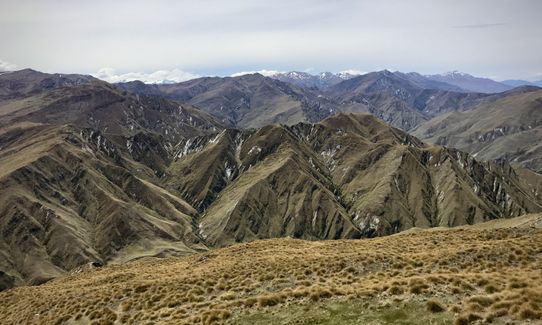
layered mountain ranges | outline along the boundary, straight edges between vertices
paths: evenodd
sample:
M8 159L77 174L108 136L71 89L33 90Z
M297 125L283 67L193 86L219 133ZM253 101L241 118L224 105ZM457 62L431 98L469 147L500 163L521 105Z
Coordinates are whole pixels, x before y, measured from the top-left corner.
M429 79L453 85L458 87L468 92L493 93L503 92L511 89L515 86L502 82L498 82L488 78L475 77L469 74L464 73L456 71L452 71L444 74L428 75L424 76Z
M301 122L317 122L338 112L371 113L393 126L409 131L440 114L456 110L467 110L476 106L483 102L489 102L508 95L508 92L493 94L468 92L456 86L443 82L434 80L416 73L392 72L385 70L348 78L323 90L315 87L304 87L298 83L286 82L257 74L253 74L236 77L205 77L175 84L147 84L137 81L117 84L121 87L134 93L164 97L193 105L215 116L228 126L246 128L261 127L271 123L295 124Z
M508 95L491 102L483 103L470 110L464 111L453 111L435 118L421 125L411 133L422 139L431 142L460 149L469 152L479 159L486 160L503 160L519 164L542 174L542 88L528 87L517 88Z
M93 78L41 74L34 71L23 71L26 76L16 75L18 82L10 81L14 73L0 75L1 90L0 107L0 288L26 283L38 284L87 264L115 264L146 256L181 255L256 239L288 236L305 239L361 238L392 234L413 227L448 227L542 211L539 182L532 182L505 162L482 162L464 152L426 143L368 114L344 113L314 117L314 124L301 114L299 123L270 124L257 128L233 128L218 114L212 115L193 106L146 91L163 91L162 85L128 84L141 89L128 90ZM324 100L331 105L336 103L331 97L258 75L239 78L204 78L182 86L187 98L200 98L211 90L221 100L230 99L224 89L255 90L254 99L263 94L298 100ZM386 73L351 78L335 86L337 93L352 94L359 85L369 85L365 91L374 95L377 102L379 89L392 91L397 75ZM461 93L469 100L487 100L489 95ZM323 106L316 105L302 112L320 112ZM346 101L353 108L357 99L353 96ZM447 90L433 90L439 94L456 94ZM269 110L261 109L257 116L264 115Z
M256 130L225 129L219 133L192 138L179 142L172 151L161 136L139 133L130 137L111 135L87 128L80 129L70 126L21 123L5 129L2 135L2 159L1 194L2 272L4 287L24 283L40 283L86 263L118 263L145 256L165 256L189 253L256 239L288 236L306 239L362 238L390 234L412 227L455 226L542 210L539 195L506 164L497 165L478 162L467 154L423 143L397 129L393 129L369 115L339 114L318 124L272 125Z
M302 88L297 86L257 74L250 74L237 77L206 77L175 84L156 84L150 85L137 81L117 84L122 88L137 94L158 96L193 105L215 116L227 126L244 128L259 127L274 123L294 124L302 121L316 122L337 112L338 105L314 90Z
M436 87L441 89L465 92L496 93L506 91L515 87L528 85L533 86L542 86L541 81L530 82L522 80L507 80L498 82L488 78L476 77L469 74L456 71L453 71L441 74L424 75L414 72L407 73L393 72L396 74L408 77L411 81L420 82L426 86L422 88L434 88ZM315 88L324 90L341 82L363 74L345 71L337 73L323 72L315 75L305 72L292 71L290 72L282 72L270 75L270 77L276 79L294 84L306 88Z
M317 122L338 112L369 113L391 125L402 129L431 142L443 144L476 154L477 149L492 143L480 138L481 143L455 124L457 130L452 141L442 142L447 132L442 126L437 129L444 133L422 131L430 128L450 114L467 123L480 120L491 120L492 129L474 129L477 133L493 132L495 138L503 135L492 131L498 129L517 130L532 127L533 122L540 109L532 111L534 115L519 113L523 118L511 127L509 122L501 119L529 108L529 103L522 101L520 97L536 98L539 87L524 86L494 94L467 92L457 86L416 73L380 71L358 76L350 76L345 80L320 90L314 87L304 88L297 84L287 83L256 74L230 78L203 78L177 84L147 85L140 82L123 83L118 86L136 93L166 97L195 105L218 118L229 127L260 127L272 123L295 124L301 122ZM493 147L493 154L481 154L480 159L504 159L538 171L538 157L530 148L538 145L542 139L535 133L534 136L521 136L521 145L523 152L530 152L526 158L510 154L510 150L516 151L517 147L501 151ZM502 107L503 103L515 109L505 114L493 114L494 107ZM458 81L462 76L470 80L473 76L452 72L448 77ZM302 73L294 73L301 81L306 79ZM473 145L463 145L463 141ZM511 147L517 145L509 142ZM528 121L531 115L534 120Z

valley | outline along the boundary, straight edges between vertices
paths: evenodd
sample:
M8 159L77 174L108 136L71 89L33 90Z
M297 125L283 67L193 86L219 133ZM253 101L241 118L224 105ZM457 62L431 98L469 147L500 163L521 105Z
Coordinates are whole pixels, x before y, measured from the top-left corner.
M158 321L168 323L345 323L402 321L413 324L420 319L434 324L463 323L486 319L501 322L540 318L537 290L539 251L536 240L542 209L542 176L538 175L537 123L540 89L535 87L522 87L496 94L474 93L416 74L384 71L346 78L322 89L293 84L256 74L223 78L204 78L176 84L152 85L135 82L114 85L88 76L51 74L25 70L0 75L0 290L0 311L8 323L141 323ZM519 247L513 256L505 252L511 244ZM515 151L521 138L526 149ZM518 276L500 275L503 268ZM406 131L429 141L423 142ZM88 287L84 292L73 287Z

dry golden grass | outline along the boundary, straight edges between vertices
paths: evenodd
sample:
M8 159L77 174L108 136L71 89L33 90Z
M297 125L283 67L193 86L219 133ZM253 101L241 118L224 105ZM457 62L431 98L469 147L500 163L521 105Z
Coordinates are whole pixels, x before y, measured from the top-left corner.
M293 305L335 300L367 299L368 305L380 302L413 301L425 301L427 313L454 312L457 324L468 324L474 322L494 322L540 320L542 316L542 230L533 228L509 228L505 229L457 229L438 231L421 231L367 240L320 241L314 242L290 239L272 239L243 244L191 256L162 259L150 259L83 272L54 280L40 286L16 288L0 293L0 316L3 324L90 324L151 324L155 323L184 324L198 323L205 324L236 322L238 315L259 310L276 312Z

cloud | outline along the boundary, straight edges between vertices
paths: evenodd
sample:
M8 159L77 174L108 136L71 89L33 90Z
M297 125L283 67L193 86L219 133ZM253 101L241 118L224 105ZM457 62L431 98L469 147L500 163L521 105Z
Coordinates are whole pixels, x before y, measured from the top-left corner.
M340 71L339 74L343 74L358 75L362 75L367 73L367 72L356 69L345 69L347 70Z
M506 25L506 23L487 23L485 24L476 24L464 25L452 26L453 28L468 29L478 29L485 28L500 27Z
M261 74L265 76L271 76L283 72L275 70L270 70L262 69L264 70L252 71L247 71L239 72L231 74L231 77L235 77L244 75L257 73Z
M117 74L113 68L102 68L96 73L91 75L97 78L113 83L139 80L145 83L175 83L197 78L200 77L199 75L177 69L169 70L159 70L151 73L131 72L121 74Z
M11 71L15 70L17 67L16 65L2 60L0 58L0 72Z

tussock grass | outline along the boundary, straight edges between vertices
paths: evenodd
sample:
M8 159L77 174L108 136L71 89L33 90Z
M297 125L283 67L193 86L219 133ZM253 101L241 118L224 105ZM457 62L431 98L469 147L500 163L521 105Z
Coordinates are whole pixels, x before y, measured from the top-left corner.
M123 265L109 266L56 279L40 286L16 288L0 293L0 314L3 324L53 324L58 323L85 324L89 323L104 324L122 323L131 324L205 324L240 323L260 317L269 323L288 318L290 311L304 312L294 306L347 306L353 303L359 312L361 307L384 320L412 319L412 312L418 317L433 317L443 320L455 317L455 324L470 324L474 322L539 321L542 317L542 231L534 229L455 229L443 231L424 231L366 240L321 241L317 242L288 239L272 239L237 245L205 253L204 260L201 254L163 259L144 259ZM408 305L410 301L420 304L405 311L389 307L404 304Z
M437 313L442 312L446 310L446 308L440 301L433 299L431 299L426 302L426 306L428 311L433 313Z

